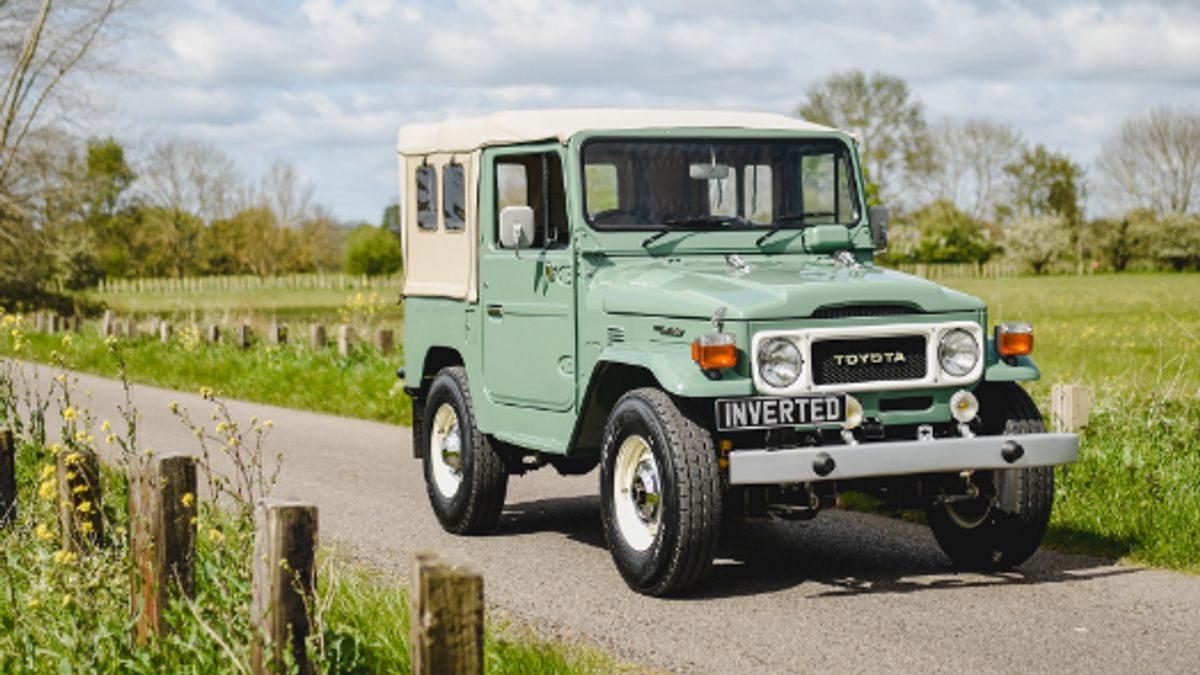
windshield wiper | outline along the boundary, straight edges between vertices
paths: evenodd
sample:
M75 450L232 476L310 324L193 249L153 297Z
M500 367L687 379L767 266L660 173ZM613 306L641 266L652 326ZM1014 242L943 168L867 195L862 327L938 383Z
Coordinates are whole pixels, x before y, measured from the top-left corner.
M775 218L775 224L766 232L756 240L756 245L761 247L763 243L783 229L784 223L800 221L802 229L808 225L803 221L810 217L822 217L835 216L834 212L820 211L818 212L799 212L783 214Z
M641 243L642 248L646 248L671 232L673 230L667 229L663 229L644 239Z

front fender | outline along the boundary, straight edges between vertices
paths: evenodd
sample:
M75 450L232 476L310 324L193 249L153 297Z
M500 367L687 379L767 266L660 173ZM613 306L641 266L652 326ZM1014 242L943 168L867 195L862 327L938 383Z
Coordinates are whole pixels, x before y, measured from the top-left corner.
M984 379L990 382L1037 381L1040 377L1040 371L1030 356L1017 356L1010 363L1001 358L996 349L994 340L987 339L987 357Z
M644 368L650 372L665 391L681 397L717 397L753 395L753 379L744 376L731 369L720 371L720 378L709 378L691 358L690 345L675 343L631 343L606 347L598 356L597 364L612 363Z

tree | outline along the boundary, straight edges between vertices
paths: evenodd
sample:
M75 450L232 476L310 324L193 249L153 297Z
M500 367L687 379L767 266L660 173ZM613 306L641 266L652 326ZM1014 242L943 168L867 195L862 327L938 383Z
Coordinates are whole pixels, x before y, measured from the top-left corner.
M1159 219L1158 226L1155 230L1151 249L1154 256L1159 262L1177 271L1200 266L1200 216L1169 213Z
M950 201L940 200L926 205L909 216L919 229L920 239L914 257L918 262L945 263L984 263L997 251L987 231L978 221L959 210Z
M1088 227L1093 254L1104 262L1115 272L1125 271L1132 262L1148 255L1153 229L1156 224L1153 212L1135 210L1118 219L1100 219L1089 222Z
M1127 118L1119 130L1103 144L1097 167L1103 179L1107 197L1119 208L1147 208L1161 214L1184 214L1200 208L1200 114L1190 110L1178 110L1163 106L1155 109L1144 115Z
M971 119L963 121L944 120L932 127L930 147L930 171L926 177L926 191L932 200L947 200L953 202L957 208L975 220L996 219L996 211L1002 200L1005 167L1016 162L1022 153L1024 143L1019 133L1008 125L984 119Z
M126 5L125 0L68 0L60 2L25 0L0 1L0 69L4 88L0 90L0 193L8 193L7 186L23 143L35 129L44 111L57 100L73 74L85 65L97 44L113 26L113 19Z
M384 208L381 220L381 227L386 230L392 233L398 238L402 238L402 226L399 201L394 200Z
M262 179L256 204L266 207L274 213L279 225L284 228L292 228L297 227L311 216L312 208L312 198L314 190L312 184L304 181L295 165L285 159L275 159Z
M1052 152L1039 143L1035 148L1023 150L1018 160L1006 166L1004 170L1009 184L1010 203L1003 211L1013 212L1028 222L1046 216L1055 216L1061 218L1069 238L1068 247L1074 248L1077 272L1082 274L1084 239L1082 229L1082 202L1085 193L1084 174L1083 169L1065 154Z
M1051 212L1050 214L1021 217L1009 225L1005 233L1004 248L1009 256L1028 265L1037 274L1041 274L1070 247L1071 237L1065 217Z
M155 144L145 159L141 180L137 183L138 192L148 204L176 213L193 215L206 222L229 217L235 213L241 179L231 159L213 144L198 138L174 138Z
M402 254L400 244L394 235L384 229L367 224L363 224L351 232L346 251L346 271L352 274L381 275L390 275L400 270L402 266Z
M916 178L929 172L929 139L921 103L913 98L906 82L901 78L876 72L868 76L860 70L850 70L831 75L807 89L807 101L797 109L798 115L807 120L851 131L861 140L864 169L878 186L880 197L886 199L898 198L908 189L915 186Z

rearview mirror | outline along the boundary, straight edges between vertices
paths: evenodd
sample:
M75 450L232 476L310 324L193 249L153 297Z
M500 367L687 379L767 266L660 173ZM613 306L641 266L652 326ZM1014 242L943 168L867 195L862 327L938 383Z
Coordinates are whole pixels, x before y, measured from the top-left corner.
M528 248L532 243L532 238L534 230L534 210L528 206L507 206L501 210L499 218L499 237L501 246L505 248Z
M876 250L881 251L886 250L888 236L887 231L888 227L889 213L886 207L880 205L870 206L869 214L872 242Z
M708 163L698 163L689 165L689 174L692 179L701 180L723 180L729 177L730 171L730 167L724 164Z

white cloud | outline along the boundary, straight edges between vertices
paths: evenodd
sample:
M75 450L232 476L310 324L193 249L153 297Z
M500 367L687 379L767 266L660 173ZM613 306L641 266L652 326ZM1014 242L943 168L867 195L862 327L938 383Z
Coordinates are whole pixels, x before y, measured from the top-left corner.
M1028 139L1070 152L1077 160L1090 163L1104 137L1127 115L1159 103L1200 106L1200 9L1188 5L1109 2L1062 3L968 2L947 0L799 3L778 0L738 4L722 0L661 0L649 9L631 0L461 0L445 3L394 2L387 0L308 0L299 5L235 3L230 0L196 0L163 9L161 34L123 50L157 65L145 80L126 83L113 95L119 121L160 133L198 134L218 143L252 171L272 155L293 158L318 182L318 197L345 216L374 218L393 191L391 144L400 123L509 108L575 105L626 105L793 110L808 85L839 69L880 70L907 78L931 116L989 117L1014 124Z

